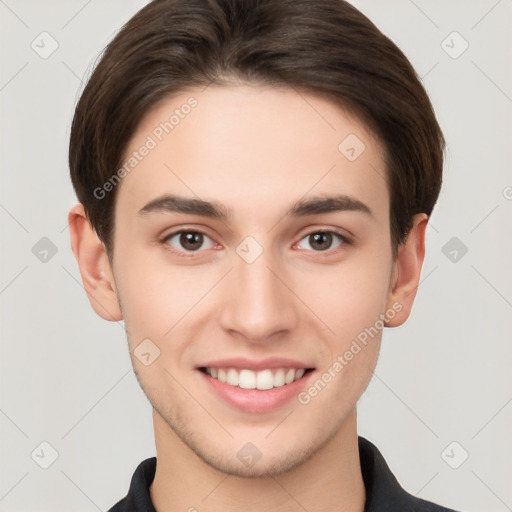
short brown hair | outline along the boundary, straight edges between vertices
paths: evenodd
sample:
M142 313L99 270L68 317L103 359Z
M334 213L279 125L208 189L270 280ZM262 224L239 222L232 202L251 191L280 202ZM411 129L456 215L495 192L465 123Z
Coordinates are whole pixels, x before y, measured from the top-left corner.
M343 0L153 0L127 22L107 47L86 86L76 107L70 135L69 163L72 182L79 201L83 204L87 216L110 256L113 250L114 210L116 187L101 199L93 192L105 184L120 166L123 154L143 116L160 101L191 87L212 84L229 85L231 80L281 87L289 87L325 98L359 117L382 143L386 154L385 177L389 185L391 239L395 256L399 244L405 240L412 226L412 215L423 212L430 215L440 193L445 142L428 96L412 66L401 50L358 10Z

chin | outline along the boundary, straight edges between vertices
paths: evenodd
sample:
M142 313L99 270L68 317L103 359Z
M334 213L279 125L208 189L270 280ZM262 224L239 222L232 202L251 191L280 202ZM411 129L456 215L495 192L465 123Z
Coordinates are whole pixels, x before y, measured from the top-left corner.
M292 471L313 456L316 450L312 447L310 449L296 450L286 453L274 454L271 459L262 452L260 458L252 462L244 462L241 457L236 456L228 458L224 455L218 453L207 455L191 446L190 448L194 450L197 456L201 458L204 462L220 472L236 477L254 479L275 477L286 473Z

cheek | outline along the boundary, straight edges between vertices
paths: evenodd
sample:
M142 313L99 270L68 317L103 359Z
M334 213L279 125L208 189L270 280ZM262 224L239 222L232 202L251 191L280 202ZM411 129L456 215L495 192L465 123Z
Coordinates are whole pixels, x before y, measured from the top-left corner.
M128 256L118 263L116 280L121 298L125 323L134 343L145 338L150 338L163 346L171 338L176 342L176 334L197 320L202 308L209 303L205 296L219 278L211 267L191 267L169 264L162 250L158 255L155 249L150 250L141 248L131 251Z
M118 260L116 280L121 301L125 323L130 333L133 338L143 338L158 339L168 330L172 327L175 314L176 305L180 303L178 296L181 288L175 281L170 273L166 275L156 266L147 261L142 250L133 250L124 252L124 257Z
M302 284L302 295L308 291L309 303L311 307L332 331L331 336L337 340L336 344L343 348L347 341L355 337L363 330L372 326L384 311L386 306L391 268L391 259L369 257L361 253L360 258L354 258L336 267L332 267L326 272L309 277Z
M379 273L375 267L364 266L364 271L355 268L341 273L337 278L330 281L326 293L317 295L314 310L320 312L319 317L333 331L326 334L319 350L323 352L323 365L319 370L318 377L303 394L301 403L314 403L313 408L323 414L322 411L332 411L333 402L337 404L336 409L339 413L331 412L325 420L336 421L341 413L350 409L362 394L370 381L377 361L384 326L380 316L385 312L387 285L386 271L381 268Z

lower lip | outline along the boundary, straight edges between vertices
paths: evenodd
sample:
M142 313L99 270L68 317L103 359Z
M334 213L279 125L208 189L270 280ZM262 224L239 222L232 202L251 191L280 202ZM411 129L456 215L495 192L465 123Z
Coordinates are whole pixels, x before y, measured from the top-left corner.
M248 389L244 389L237 386L232 386L211 377L202 371L198 370L208 386L219 396L231 405L243 411L253 413L263 413L275 410L294 397L296 397L305 386L314 371L309 371L301 378L289 384L268 390Z

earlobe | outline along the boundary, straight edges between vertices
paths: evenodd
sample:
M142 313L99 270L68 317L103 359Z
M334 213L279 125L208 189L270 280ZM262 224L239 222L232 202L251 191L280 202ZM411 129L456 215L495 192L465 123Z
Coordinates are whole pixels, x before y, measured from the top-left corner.
M68 222L70 231L71 247L78 264L83 284L91 305L97 314L108 321L120 321L123 317L119 305L113 274L105 247L97 235L85 213L83 205L79 203L72 208L68 215Z
M428 216L425 213L417 214L413 217L413 225L405 242L399 246L397 257L393 269L387 305L387 310L393 310L394 314L393 318L388 318L385 322L385 327L396 327L403 324L409 317L416 294L418 286L425 254L425 233L428 220Z

